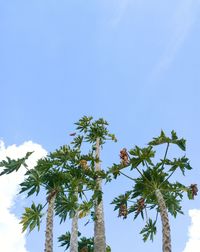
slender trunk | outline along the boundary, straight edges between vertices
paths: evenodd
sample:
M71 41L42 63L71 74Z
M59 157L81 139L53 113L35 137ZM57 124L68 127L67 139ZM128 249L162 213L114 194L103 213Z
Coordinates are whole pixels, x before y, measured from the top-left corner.
M94 209L95 213L94 233L94 252L105 252L106 250L105 227L104 220L103 201L102 199L100 203L97 202L99 201L96 200ZM96 158L99 160L100 160L100 140L101 139L97 138L96 145ZM102 192L102 180L98 178L97 180L98 190L101 190ZM95 170L97 171L101 170L100 161L98 161L95 164Z
M171 252L171 243L170 226L169 221L168 214L166 206L165 201L162 194L158 188L155 193L157 198L160 212L162 224L162 228L163 244L163 252Z
M46 222L45 242L45 252L53 252L53 224L54 210L54 206L56 197L56 193L54 192L52 192L48 197L48 206Z
M78 213L79 215L78 210L77 208L75 215L72 219L71 235L70 240L70 252L78 252L78 216L79 218ZM78 194L76 191L76 195L78 198Z

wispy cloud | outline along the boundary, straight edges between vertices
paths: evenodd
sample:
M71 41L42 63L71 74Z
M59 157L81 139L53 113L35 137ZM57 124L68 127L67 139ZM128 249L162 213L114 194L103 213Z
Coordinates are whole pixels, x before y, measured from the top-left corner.
M26 241L25 240L25 234L21 232L22 228L20 224L19 225L19 220L15 214L11 212L11 208L15 203L15 197L18 192L18 184L22 182L24 177L25 169L22 168L16 173L11 174L0 177L0 235L1 239L0 246L0 251L11 252L27 252L25 245ZM38 159L46 155L46 152L41 146L30 141L26 142L19 146L13 145L6 148L3 142L0 140L0 160L5 159L7 156L11 158L18 158L22 157L29 151L34 151L27 162L27 164L31 169L35 165Z
M200 209L191 209L193 210L189 210L189 215L191 218L191 224L189 228L189 239L186 244L185 249L184 248L183 252L199 252L200 248Z
M167 70L175 58L178 52L181 48L184 42L188 36L194 23L195 23L197 15L197 10L199 9L200 5L200 1L198 0L183 0L179 2L181 3L177 9L174 14L174 18L172 20L172 29L170 38L165 50L159 61L154 68L152 73L152 77L153 79L157 77L162 74L165 70Z

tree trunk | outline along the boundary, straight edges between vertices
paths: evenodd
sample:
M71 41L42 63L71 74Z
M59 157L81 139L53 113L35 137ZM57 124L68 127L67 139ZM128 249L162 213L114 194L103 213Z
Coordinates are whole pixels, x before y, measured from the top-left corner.
M71 235L70 238L70 252L78 252L78 217L79 217L78 215L79 213L77 208L75 215L72 219ZM76 191L76 195L78 198L78 194Z
M94 252L105 252L106 250L105 227L104 220L103 201L102 199L100 203L97 202L99 201L96 200L94 209L95 213L94 232ZM97 138L96 145L96 158L99 160L100 160L100 140L101 139ZM98 178L97 177L97 182L98 190L101 190L102 192L102 180ZM95 164L95 171L99 171L101 170L100 161L98 161Z
M53 224L54 210L54 206L56 197L56 193L54 192L52 192L48 197L48 206L46 222L45 242L45 252L53 252Z
M158 188L155 192L158 202L161 218L162 223L162 227L163 245L163 252L171 252L171 241L170 228L168 214L166 206L165 201L162 194Z

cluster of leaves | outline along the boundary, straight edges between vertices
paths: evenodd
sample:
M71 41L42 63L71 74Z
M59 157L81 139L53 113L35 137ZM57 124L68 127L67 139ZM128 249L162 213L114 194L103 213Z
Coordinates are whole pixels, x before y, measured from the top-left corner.
M85 191L92 190L94 191L93 198L98 198L99 196L95 190L96 184L93 177L97 176L94 171L90 171L86 174L84 170L80 167L80 161L83 157L81 156L80 151L76 149L72 149L68 146L63 146L57 150L49 154L45 159L39 160L36 166L31 170L26 173L27 176L23 183L21 183L21 193L27 192L27 196L30 196L35 193L38 194L40 190L41 186L46 190L47 196L46 202L40 210L42 211L47 203L50 196L52 192L56 192L55 210L55 214L59 216L61 222L65 221L67 217L73 218L78 208L82 208L82 217L88 214L90 209L93 207L93 200L87 201L82 200L82 203L78 203L78 197L83 200L83 195L85 195ZM31 225L27 226L25 222L23 222L24 219L22 217L22 224L27 228L28 226L31 232ZM37 220L35 217L35 225L39 225ZM28 218L33 219L30 213ZM77 191L77 195L73 192ZM39 216L42 217L42 212ZM28 216L28 213L25 214Z
M78 236L79 236L78 245L78 252L94 252L94 238L91 238L81 237L81 233L79 231ZM67 232L59 237L58 238L58 242L59 242L61 247L65 247L65 251L67 251L69 249L70 245L70 239L71 235L70 232ZM109 245L107 245L106 250L106 252L111 252L111 249Z
M189 199L192 199L197 191L194 187L189 187L177 182L170 182L170 178L177 169L180 169L183 175L185 175L185 171L192 169L186 156L179 158L174 158L173 160L167 159L167 155L170 143L178 146L181 150L185 150L186 141L183 138L179 139L174 131L171 132L171 137L167 137L162 130L160 136L153 138L153 140L149 142L147 147L143 148L136 146L128 152L129 158L129 164L125 166L121 164L115 164L110 169L111 174L112 172L114 179L121 175L125 176L133 181L133 188L121 195L115 198L112 202L115 206L114 210L119 210L119 216L123 216L120 213L122 206L126 206L127 210L126 216L134 212L134 220L139 216L146 219L146 224L141 233L145 242L149 238L151 241L156 232L156 223L158 214L160 210L158 200L155 194L155 190L159 189L164 198L166 206L171 215L176 217L178 213L182 214L181 201L183 197L183 193L187 192ZM166 144L166 150L163 159L160 159L158 163L154 163L154 159L156 152L155 147L162 144ZM130 166L130 170L138 171L139 177L133 178L125 174L122 170L126 168ZM155 221L148 217L148 210L150 210L155 208L156 214Z
M79 134L74 140L73 144L76 146L80 146L83 140L84 141L94 144L94 142L95 144L98 137L100 140L100 145L102 145L104 144L106 140L112 140L116 142L117 140L114 134L109 133L108 128L107 130L108 122L102 118L97 119L99 120L93 121L93 117L89 117L83 116L79 121L74 124L77 125L76 131L77 130ZM84 135L80 135L83 131Z
M157 231L156 224L156 219L155 221L151 221L153 220L149 218L146 223L144 227L140 232L140 234L144 235L143 236L143 240L146 241L147 241L149 238L152 242L154 238L154 234L155 235Z
M23 213L20 224L23 224L23 230L22 228L23 233L29 226L29 232L31 232L37 225L38 231L40 228L40 226L42 214L41 212L43 207L42 206L41 204L38 204L38 206L34 205L36 204L34 203L33 202L30 208L25 208L25 213Z
M1 161L0 163L0 167L4 167L4 169L0 174L0 176L5 174L9 174L15 171L17 172L21 166L24 166L26 168L28 167L26 163L26 161L33 152L27 152L27 154L23 158L15 160L13 159L9 159L11 158L7 157L7 161L5 160Z
M171 131L171 137L167 137L164 132L165 131L161 130L160 136L156 137L154 137L152 141L149 142L149 145L154 146L163 144L167 143L168 144L175 144L183 151L187 150L186 149L186 140L182 138L179 139L177 136L176 132L175 131Z
M75 211L77 207L77 199L74 195L75 188L79 185L79 194L82 194L84 189L84 184L89 185L90 189L94 187L92 183L88 183L92 178L85 176L79 166L80 152L76 149L72 149L66 145L61 147L57 150L50 154L46 157L42 159L38 160L37 164L34 168L29 170L26 165L26 161L31 154L31 152L27 153L25 157L21 159L13 160L7 157L7 161L2 161L0 165L5 168L1 173L1 175L8 174L18 170L24 166L27 170L24 181L20 185L20 193L25 193L29 197L35 194L37 196L41 190L41 186L45 189L47 196L46 200L43 204L39 204L36 206L34 202L30 207L25 208L25 212L22 216L21 223L23 227L23 231L29 228L29 232L33 230L36 226L40 229L40 224L43 214L42 212L47 204L49 196L55 191L57 195L56 200L56 206L66 206L64 199L68 200L67 201L67 205L68 207L64 210L72 216ZM56 207L56 214L60 214L62 211L61 207ZM61 215L61 222L67 218Z

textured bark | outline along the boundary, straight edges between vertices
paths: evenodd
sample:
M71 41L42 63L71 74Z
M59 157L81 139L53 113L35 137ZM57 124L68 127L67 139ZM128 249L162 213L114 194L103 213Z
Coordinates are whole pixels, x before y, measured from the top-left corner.
M47 215L46 222L46 226L45 243L45 252L53 252L53 224L54 210L54 206L56 197L56 193L53 194L49 196L48 205Z
M106 250L106 245L105 230L104 217L103 204L103 200L98 204L97 200L96 200L94 209L95 213L95 217L96 217L94 225L94 252L105 252ZM96 157L99 161L100 159L100 140L101 139L97 138L96 145ZM102 191L102 180L98 178L97 181L98 189ZM95 170L97 171L101 170L100 162L96 162L95 165Z
M78 252L78 210L77 210L75 215L72 220L71 234L70 241L70 252ZM77 192L76 191L76 196L78 196Z
M162 227L163 245L163 252L171 252L171 241L170 228L168 214L165 202L162 194L158 188L155 193L157 198L160 211L161 219L162 223Z

